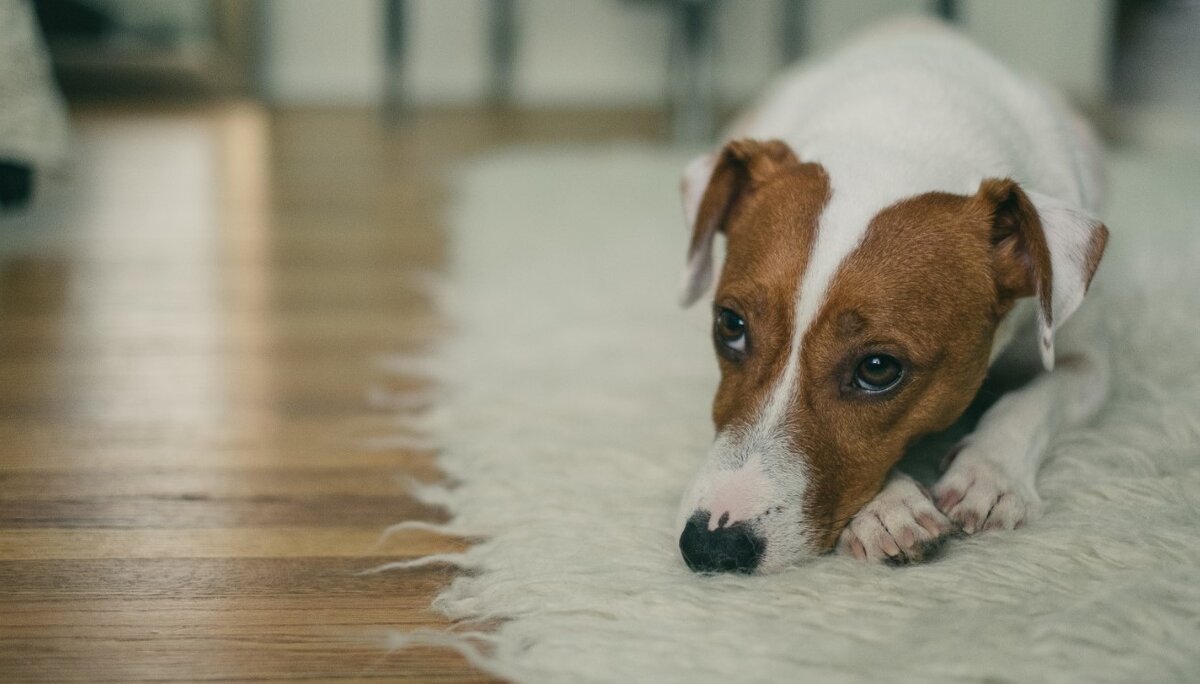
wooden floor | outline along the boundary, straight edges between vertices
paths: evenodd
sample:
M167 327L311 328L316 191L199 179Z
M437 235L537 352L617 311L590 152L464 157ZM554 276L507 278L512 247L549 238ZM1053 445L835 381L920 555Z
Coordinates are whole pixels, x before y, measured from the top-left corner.
M379 358L429 349L445 332L417 274L442 267L444 250L440 212L448 196L442 170L494 145L658 137L664 123L655 115L631 113L493 114L470 112L414 115L388 126L366 111L265 111L253 105L232 103L169 111L125 107L87 110L76 117L80 155L73 198L51 240L0 250L0 680L149 680L360 679L472 681L480 679L456 654L423 648L389 654L381 647L387 629L445 626L426 606L450 573L436 569L361 576L356 573L381 562L460 547L460 542L412 533L376 547L381 529L403 518L440 516L404 495L399 475L436 479L430 452L366 446L370 439L396 435L395 412L371 406L371 392L418 387L422 381L382 371Z

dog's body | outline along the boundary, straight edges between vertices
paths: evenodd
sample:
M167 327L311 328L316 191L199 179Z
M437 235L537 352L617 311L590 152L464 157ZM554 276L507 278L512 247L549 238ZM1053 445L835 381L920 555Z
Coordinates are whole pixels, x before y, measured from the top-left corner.
M696 570L773 571L833 547L869 559L916 559L927 545L957 526L966 531L1016 527L1040 512L1034 478L1053 433L1088 419L1104 400L1105 365L1088 350L1059 350L1055 369L1054 333L1079 305L1103 252L1108 231L1094 217L1103 190L1098 151L1085 125L1049 92L1031 85L942 25L911 21L874 33L824 63L788 74L733 127L727 146L690 164L683 179L684 208L693 233L682 299L689 304L709 289L714 234L726 234L727 253L714 303L714 336L723 376L713 408L717 433L712 452L680 506L681 551ZM989 409L934 489L935 502L914 481L891 470L912 442L955 421L974 397L987 372L1014 341L1033 340L1045 371ZM1017 343L1007 356L1022 356Z

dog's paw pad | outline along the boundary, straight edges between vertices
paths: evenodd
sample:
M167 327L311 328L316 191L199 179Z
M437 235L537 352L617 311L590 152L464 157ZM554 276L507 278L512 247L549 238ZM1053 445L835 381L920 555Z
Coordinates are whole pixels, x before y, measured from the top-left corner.
M938 508L963 532L971 534L986 530L1012 530L1040 516L1041 503L1035 492L1016 483L996 465L986 460L963 453L954 463L933 489Z
M865 561L873 561L899 565L928 559L940 549L942 541L953 528L952 524L935 506L924 489L908 477L894 477L879 494L851 519L840 535L838 551Z

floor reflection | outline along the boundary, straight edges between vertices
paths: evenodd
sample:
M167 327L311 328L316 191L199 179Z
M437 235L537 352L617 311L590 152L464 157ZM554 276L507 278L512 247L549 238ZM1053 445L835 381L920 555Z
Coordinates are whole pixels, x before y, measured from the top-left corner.
M395 422L398 406L371 408L368 393L426 386L428 379L384 372L380 358L426 351L447 333L423 277L442 268L446 167L495 144L554 139L573 129L581 140L653 134L661 121L622 113L549 116L472 113L422 115L389 127L370 111L269 111L252 104L227 103L173 111L133 108L90 111L77 117L73 194L54 196L54 211L21 225L22 244L13 247L11 224L0 223L0 644L0 680L56 677L94 680L347 677L366 671L392 679L418 672L465 675L462 661L415 652L384 658L361 634L398 625L444 627L425 606L447 577L439 568L403 576L356 577L355 572L389 559L463 548L435 535L409 535L376 547L379 531L400 519L437 519L437 512L406 496L401 478L436 479L431 452L409 436Z

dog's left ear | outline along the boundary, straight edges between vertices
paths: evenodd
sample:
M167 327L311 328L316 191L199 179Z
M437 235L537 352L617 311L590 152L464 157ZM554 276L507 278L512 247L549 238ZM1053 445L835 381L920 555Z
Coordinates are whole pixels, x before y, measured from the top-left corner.
M712 249L716 234L725 231L729 219L741 199L780 170L799 163L791 148L780 140L739 139L729 142L720 151L695 158L685 169L681 183L681 192L687 225L692 235L687 256L687 262L679 300L684 307L694 303L711 286L713 266Z
M991 236L997 289L1001 299L1034 296L1038 299L1038 326L1040 354L1045 368L1052 371L1054 365L1054 333L1081 304L1101 259L1108 239L1108 231L1102 223L1079 208L1055 198L1023 190L1011 179L988 179L981 183L977 196L992 213Z

